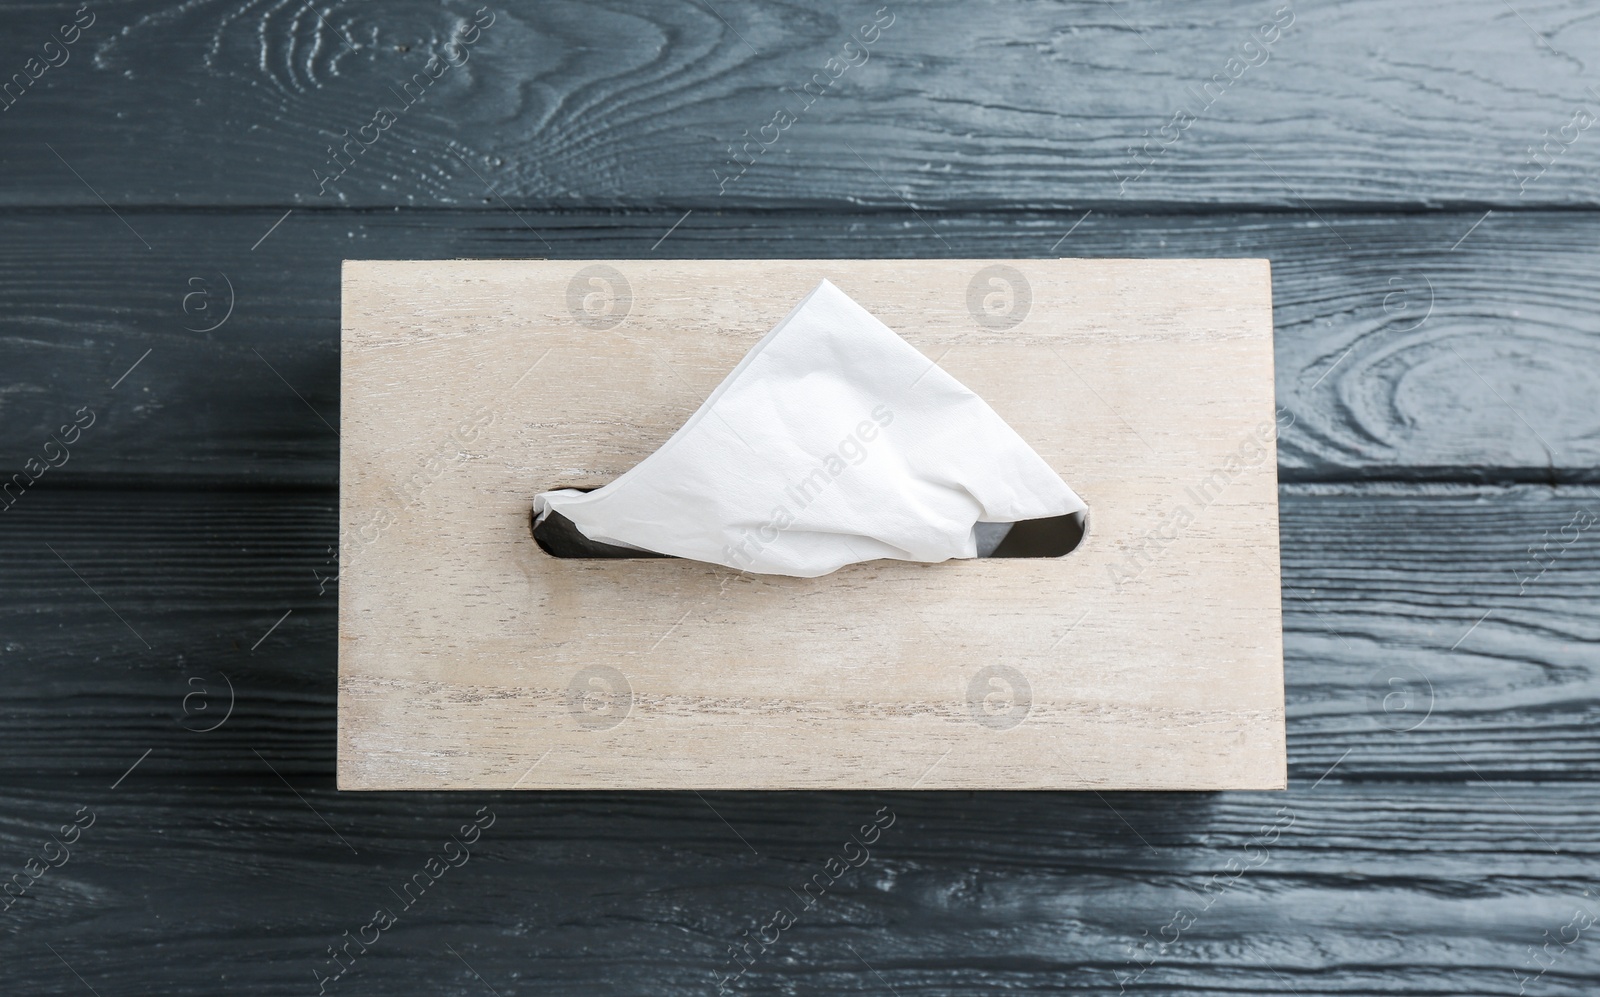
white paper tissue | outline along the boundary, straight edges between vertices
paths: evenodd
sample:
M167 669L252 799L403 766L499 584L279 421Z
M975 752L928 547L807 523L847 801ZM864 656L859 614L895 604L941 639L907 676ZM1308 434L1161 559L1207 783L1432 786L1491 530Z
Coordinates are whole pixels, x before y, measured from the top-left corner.
M683 426L663 446L615 481L590 493L560 489L535 496L536 518L559 511L591 540L709 562L751 572L815 578L856 562L882 558L930 562L977 556L976 523L1005 523L1082 513L1085 503L987 404L825 279L752 349Z

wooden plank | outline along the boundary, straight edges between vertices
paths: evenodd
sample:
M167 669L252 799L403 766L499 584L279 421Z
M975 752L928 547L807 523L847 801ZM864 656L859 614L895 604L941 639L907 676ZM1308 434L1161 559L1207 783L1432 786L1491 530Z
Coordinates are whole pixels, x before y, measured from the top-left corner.
M21 868L47 831L88 802L101 822L0 933L8 987L27 993L307 993L313 963L422 863L461 820L458 795L333 793L334 616L320 578L338 529L331 490L215 494L74 491L114 483L332 485L337 417L336 263L345 256L1137 256L1262 255L1275 261L1284 478L1595 482L1593 216L1501 209L1595 204L1590 135L1545 146L1594 96L1583 78L1596 24L1578 0L1509 9L1494 0L1400 6L1348 0L1301 8L1267 66L1253 67L1124 193L1114 173L1226 59L1240 32L1274 11L1199 4L900 7L881 44L720 198L713 187L729 141L836 50L857 10L764 4L549 5L502 13L473 58L341 180L348 205L501 208L505 193L551 248L509 216L316 211L309 166L468 15L424 5L166 5L103 7L71 59L5 112L7 185L0 197L0 455L16 470L83 404L101 413L72 458L0 520L0 673L7 681L0 847ZM986 794L982 800L805 794L486 796L501 817L473 865L453 872L333 993L706 993L730 957L830 856L839 831L888 801L910 834L838 886L738 983L747 990L949 994L1009 989L1296 994L1589 994L1600 970L1588 945L1548 944L1592 897L1596 565L1588 531L1569 547L1560 531L1597 503L1585 489L1297 487L1283 489L1292 835L1131 984L1148 947L1276 814L1256 798ZM39 7L4 13L13 73L71 11ZM182 298L226 272L241 288L239 312L209 333L221 297ZM1292 209L1284 215L1115 216L1149 206L1204 214L1236 203ZM224 673L240 681L237 711L208 735L223 697ZM1460 210L1407 217L1345 214L1385 204ZM38 545L47 539L142 636ZM636 216L566 213L579 205L656 206ZM167 212L164 205L245 205L239 214ZM980 206L1057 208L950 216ZM774 211L717 217L725 202Z
M82 771L118 776L117 760L151 749L182 756L196 778L231 780L262 750L290 771L330 778L333 769L336 645L332 549L337 542L337 500L333 492L102 492L43 487L0 519L0 662L9 750L0 753L0 782L63 778ZM1332 766L1352 779L1581 781L1600 764L1600 673L1590 649L1600 636L1600 534L1589 528L1568 548L1576 511L1600 512L1600 499L1586 488L1504 488L1281 486L1284 645L1290 780L1313 781ZM207 727L234 701L232 720L204 740L217 749L194 753L192 728Z
M232 2L181 7L141 0L101 10L62 66L49 70L7 109L4 204L231 205L471 206L505 198L521 207L901 206L904 197L920 207L1174 205L1475 205L1600 204L1593 137L1574 116L1600 111L1583 73L1600 31L1582 0L1558 0L1518 13L1493 0L1428 0L1399 6L1363 0L1316 4L1164 1L1125 9L1090 0L1051 4L977 5L949 0L906 7L834 2L800 8L770 0L729 10L667 0L598 9L586 4L492 5L493 22L465 49L448 48L476 15L422 2L284 8ZM6 13L7 79L51 39L65 11L40 6ZM337 154L350 168L328 186Z
M0 842L15 872L82 806L95 816L62 867L49 870L0 921L9 982L19 993L84 993L74 971L99 994L316 994L318 976L347 972L324 993L544 994L619 993L705 994L750 962L730 991L952 994L1037 991L1299 995L1506 994L1550 964L1526 992L1586 997L1600 968L1600 952L1584 938L1540 952L1581 907L1595 912L1596 784L1377 784L1297 781L1286 794L986 794L979 802L954 793L408 794L402 799L331 791L326 770L311 778L240 746L240 774L223 784L192 778L190 764L211 746L197 738L184 750L150 755L115 791L98 771L44 785L11 783L0 799ZM358 936L381 906L398 922L332 962L328 950ZM875 816L888 825L865 849L845 842ZM464 848L448 841L477 819L489 824ZM794 922L762 930L782 908Z
M968 215L923 221L901 213L692 215L674 230L678 215L383 213L147 213L128 216L157 249L148 254L109 213L83 212L0 215L0 455L8 474L18 472L80 405L101 415L55 476L127 481L192 479L331 484L336 481L338 263L343 257L906 257L1074 255L1088 257L1260 256L1273 260L1278 404L1285 409L1278 460L1286 480L1364 477L1530 481L1595 481L1600 460L1600 430L1594 405L1600 324L1600 217L1582 213L1497 214L1477 225L1481 212L1400 217L1249 214L1207 217L1076 214ZM205 332L226 312L232 282L234 307L225 324Z
M1274 789L1285 779L1270 275L1265 261L967 261L347 261L343 281L339 767L341 789L795 788ZM909 455L928 444L904 428L928 397L928 357L986 401L1089 505L1089 537L1067 557L927 563L872 559L815 579L753 574L703 561L556 559L537 548L528 528L532 492L606 484L656 451L823 278L922 352L901 376L874 382L862 412L810 412L827 430L801 448L826 447L884 408L883 446ZM758 503L807 508L779 479Z

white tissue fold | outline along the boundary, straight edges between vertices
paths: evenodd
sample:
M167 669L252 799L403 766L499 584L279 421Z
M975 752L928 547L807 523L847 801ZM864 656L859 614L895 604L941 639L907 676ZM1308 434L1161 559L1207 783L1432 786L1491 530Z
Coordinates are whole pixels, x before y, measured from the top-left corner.
M822 576L849 564L883 558L928 562L977 556L976 524L1042 519L1086 511L1086 504L990 406L825 279L750 350L686 423L663 446L615 481L589 493L568 489L540 493L534 500L537 520L557 511L593 541L719 564L743 571L804 577Z

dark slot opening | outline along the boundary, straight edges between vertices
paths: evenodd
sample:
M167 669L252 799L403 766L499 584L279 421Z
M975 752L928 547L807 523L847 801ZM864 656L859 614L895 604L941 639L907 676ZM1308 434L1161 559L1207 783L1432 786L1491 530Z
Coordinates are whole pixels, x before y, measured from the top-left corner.
M1088 514L1082 512L1062 516L1015 522L1002 541L988 556L998 558L1050 558L1063 556L1078 548L1086 533Z
M570 520L558 512L553 511L541 522L535 522L532 528L532 534L540 548L552 556L560 558L591 559L615 559L664 558L670 555L621 547L592 540L582 534Z
M1012 523L1002 540L985 556L999 558L1050 558L1063 556L1079 546L1086 532L1087 518L1085 513ZM557 558L590 559L630 559L671 557L667 555L597 542L583 535L567 517L553 511L540 523L530 514L530 523L535 541L544 552Z

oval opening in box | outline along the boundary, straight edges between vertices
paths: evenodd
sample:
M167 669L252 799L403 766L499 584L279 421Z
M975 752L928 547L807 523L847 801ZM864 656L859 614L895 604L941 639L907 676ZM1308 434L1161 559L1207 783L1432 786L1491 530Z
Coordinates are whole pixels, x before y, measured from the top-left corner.
M1062 516L1022 521L1010 524L978 523L980 558L1055 558L1064 556L1079 548L1087 532L1088 520L1086 511ZM566 517L552 510L541 523L536 514L530 513L530 528L536 543L549 556L566 559L627 559L666 558L670 555L609 544L589 539Z

